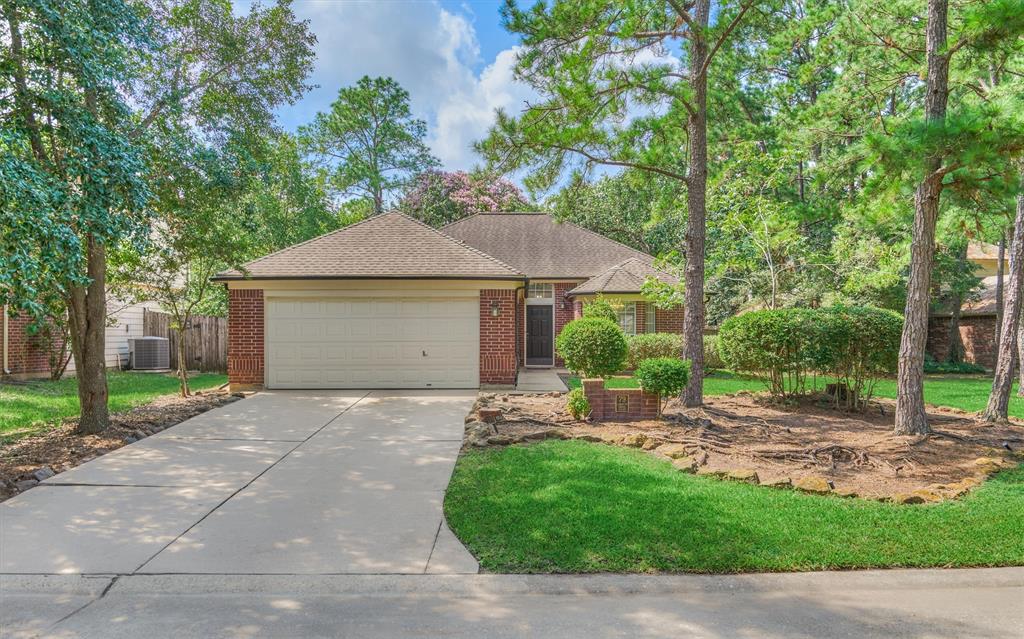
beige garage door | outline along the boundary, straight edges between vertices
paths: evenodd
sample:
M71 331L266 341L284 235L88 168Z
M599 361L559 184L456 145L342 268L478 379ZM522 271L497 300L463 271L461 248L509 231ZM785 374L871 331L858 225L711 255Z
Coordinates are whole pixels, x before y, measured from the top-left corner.
M266 315L267 384L271 388L475 388L479 385L479 301L475 298L392 298L268 299Z

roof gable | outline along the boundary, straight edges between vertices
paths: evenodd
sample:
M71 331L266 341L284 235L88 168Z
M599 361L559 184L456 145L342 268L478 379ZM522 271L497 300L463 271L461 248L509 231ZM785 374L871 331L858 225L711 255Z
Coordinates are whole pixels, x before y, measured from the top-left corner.
M599 293L616 294L623 294L640 293L644 284L648 278L654 278L666 283L674 285L679 283L678 278L670 274L655 268L649 263L635 258L631 258L612 267L569 291L568 295L595 294Z
M651 256L569 222L559 222L546 213L481 213L459 220L442 228L445 233L496 258L535 279L584 279L592 277L625 260L635 258L643 262L654 263Z
M466 245L418 221L399 213L385 213L265 256L244 265L244 273L235 269L218 274L217 279L343 279L412 278L523 279L522 273L481 251Z

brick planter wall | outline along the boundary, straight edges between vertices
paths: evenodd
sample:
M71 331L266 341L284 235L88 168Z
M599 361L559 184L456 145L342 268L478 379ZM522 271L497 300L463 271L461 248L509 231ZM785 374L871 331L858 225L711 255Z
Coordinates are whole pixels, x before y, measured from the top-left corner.
M516 323L516 290L486 289L480 291L480 385L515 385L517 372ZM493 316L491 308L495 301L498 306L498 317Z
M582 386L591 408L591 418L597 421L629 421L648 420L657 418L659 396L639 389L606 389L604 379L583 379Z
M262 289L231 289L229 293L228 346L228 378L232 390L240 390L261 388L264 383L264 297Z

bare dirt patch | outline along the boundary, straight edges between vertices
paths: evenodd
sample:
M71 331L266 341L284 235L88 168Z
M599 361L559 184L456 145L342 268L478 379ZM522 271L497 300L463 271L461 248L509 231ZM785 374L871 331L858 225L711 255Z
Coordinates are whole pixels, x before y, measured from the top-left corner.
M990 473L1019 464L1024 446L1024 426L1018 423L990 425L956 409L932 408L928 414L935 433L924 438L892 435L894 402L887 400L874 401L865 413L850 413L834 408L826 397L813 397L794 404L774 404L765 395L740 393L709 398L701 409L684 409L676 400L669 403L663 420L622 423L575 421L564 411L565 396L482 394L467 423L467 446L505 445L551 438L579 439L638 448L672 459L679 470L778 487L794 486L809 491L910 503L928 502L958 497L982 482ZM476 420L480 409L500 409L500 415L487 425Z
M60 473L133 442L166 429L201 413L237 400L242 396L218 390L198 391L187 399L176 395L159 397L147 404L123 412L111 414L111 425L103 433L95 435L76 435L77 419L67 420L58 427L0 446L0 502L33 486L34 482L52 473Z

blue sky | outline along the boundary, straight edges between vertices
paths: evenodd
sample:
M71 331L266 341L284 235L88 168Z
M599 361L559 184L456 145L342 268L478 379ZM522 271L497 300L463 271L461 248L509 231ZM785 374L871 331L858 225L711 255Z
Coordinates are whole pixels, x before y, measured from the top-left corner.
M413 112L428 123L428 144L447 170L471 169L477 161L471 142L483 137L493 120L494 109L499 107L516 112L533 93L511 79L517 40L500 26L499 0L448 1L444 0L294 0L293 8L301 19L307 19L318 39L315 69L310 81L319 86L306 94L300 102L278 109L279 124L290 131L310 121L318 111L327 111L341 87L351 84L363 75L392 77L410 92ZM235 0L236 13L248 10L247 0Z

